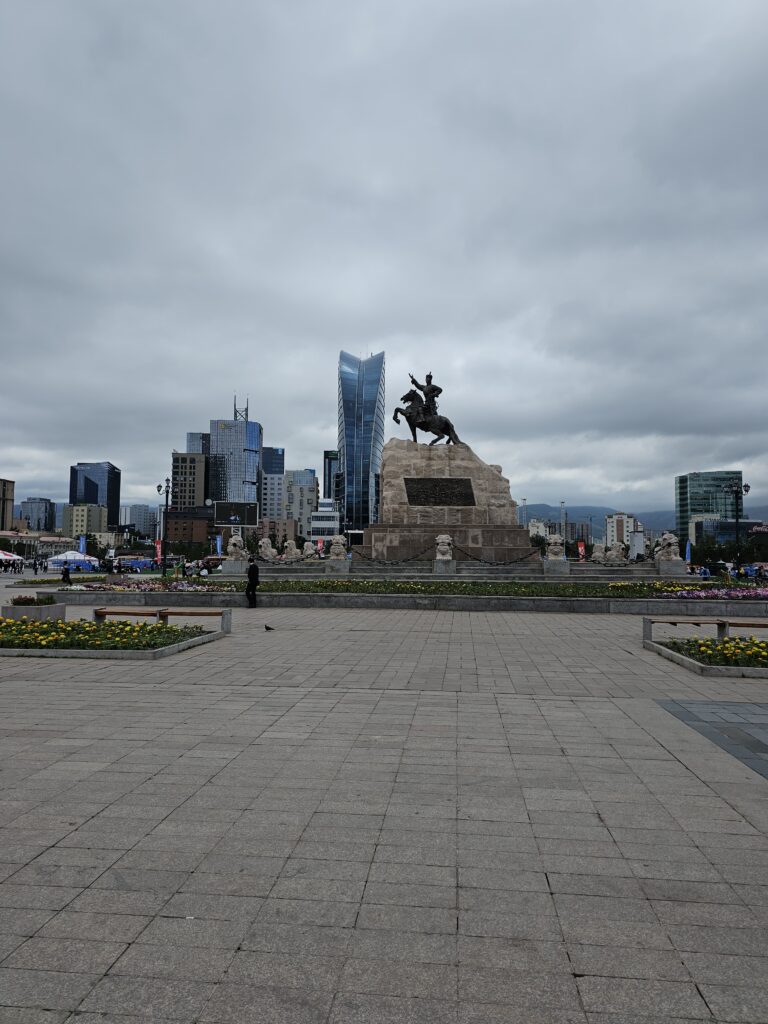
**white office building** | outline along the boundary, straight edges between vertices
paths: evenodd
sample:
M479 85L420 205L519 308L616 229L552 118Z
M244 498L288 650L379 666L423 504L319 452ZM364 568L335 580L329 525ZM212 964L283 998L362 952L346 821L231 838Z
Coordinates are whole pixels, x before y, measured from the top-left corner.
M336 502L330 499L320 499L318 509L311 516L311 524L309 538L313 544L317 545L318 541L322 539L325 550L329 548L332 537L341 533L340 513Z
M606 515L606 545L610 547L617 542L628 546L630 542L630 534L643 530L642 524L637 521L634 516L622 512Z

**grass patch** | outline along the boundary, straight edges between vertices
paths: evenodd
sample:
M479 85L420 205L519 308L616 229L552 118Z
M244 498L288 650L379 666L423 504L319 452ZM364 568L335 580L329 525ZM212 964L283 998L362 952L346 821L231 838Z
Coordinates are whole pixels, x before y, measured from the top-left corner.
M760 641L753 637L732 637L721 640L697 637L664 641L662 645L704 665L768 668L768 641Z
M55 650L75 649L100 651L109 650L150 650L165 647L204 634L204 630L198 626L182 627L144 622L136 623L120 620L97 623L81 620L66 622L59 620L36 621L0 619L0 648Z

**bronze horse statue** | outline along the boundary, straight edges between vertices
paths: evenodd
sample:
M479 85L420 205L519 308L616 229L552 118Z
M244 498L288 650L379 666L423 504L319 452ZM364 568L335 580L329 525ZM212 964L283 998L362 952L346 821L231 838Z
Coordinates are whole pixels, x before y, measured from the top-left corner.
M429 444L434 445L446 437L446 444L457 444L461 443L450 420L446 417L438 414L432 414L427 411L424 400L418 391L412 389L401 398L401 402L407 403L405 408L396 407L393 418L396 423L400 423L400 413L405 418L411 430L413 441L417 441L416 430L437 435Z

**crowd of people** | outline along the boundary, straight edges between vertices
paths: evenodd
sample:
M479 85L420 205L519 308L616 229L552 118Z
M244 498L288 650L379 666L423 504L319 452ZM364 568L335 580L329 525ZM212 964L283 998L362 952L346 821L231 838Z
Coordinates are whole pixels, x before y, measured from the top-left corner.
M0 570L5 574L9 574L23 575L27 564L20 558L16 559L3 559L0 566ZM43 561L34 560L31 567L35 576L40 572L47 572L48 568L47 562Z

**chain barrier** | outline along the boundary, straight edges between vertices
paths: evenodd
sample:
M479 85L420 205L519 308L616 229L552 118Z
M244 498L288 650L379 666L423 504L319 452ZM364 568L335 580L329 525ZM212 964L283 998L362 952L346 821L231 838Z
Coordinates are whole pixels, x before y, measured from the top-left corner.
M355 548L351 549L356 553L357 557L371 563L387 566L392 565L399 565L406 564L419 559L425 554L433 550L435 545L430 545L416 554L407 558L398 560L386 560L374 558L366 555Z
M525 555L508 561L494 561L481 558L455 544L454 543L453 548L463 554L468 558L486 565L499 566L504 566L516 564L527 560L535 556L538 552L532 551Z
M434 550L434 545L430 545L421 551L407 558L396 560L388 560L376 558L366 555L356 547L352 548L353 560L358 559L373 564L385 566L403 565L420 559L426 554ZM506 561L496 561L484 559L455 544L452 549L463 554L466 558L479 563L492 566L508 566L523 562L536 556L537 552L532 551L520 557ZM254 555L255 560L264 564L283 567L298 564L304 562L323 562L329 559L321 559L316 555L303 555L299 558L292 559L287 562L281 560L264 558L260 555Z

